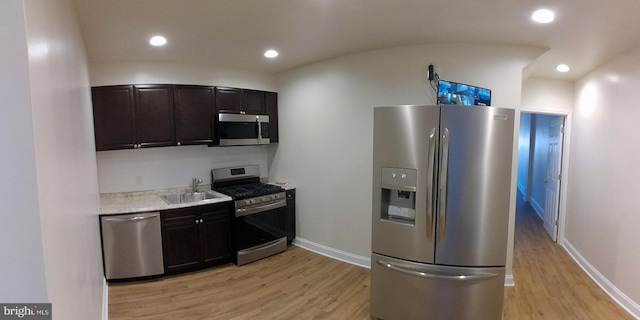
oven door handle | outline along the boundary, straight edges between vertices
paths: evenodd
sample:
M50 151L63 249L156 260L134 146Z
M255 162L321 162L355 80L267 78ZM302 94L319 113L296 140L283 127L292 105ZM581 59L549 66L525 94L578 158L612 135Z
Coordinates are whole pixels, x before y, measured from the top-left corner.
M240 208L236 209L235 217L240 217L257 213L274 209L280 208L286 206L286 199L283 199L263 205Z

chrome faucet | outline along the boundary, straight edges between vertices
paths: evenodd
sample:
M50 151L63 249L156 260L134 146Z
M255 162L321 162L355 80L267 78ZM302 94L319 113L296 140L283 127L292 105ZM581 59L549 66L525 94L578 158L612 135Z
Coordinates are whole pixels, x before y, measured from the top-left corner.
M197 192L197 189L198 185L203 183L203 180L200 178L195 178L195 176L192 180L192 192L195 193Z

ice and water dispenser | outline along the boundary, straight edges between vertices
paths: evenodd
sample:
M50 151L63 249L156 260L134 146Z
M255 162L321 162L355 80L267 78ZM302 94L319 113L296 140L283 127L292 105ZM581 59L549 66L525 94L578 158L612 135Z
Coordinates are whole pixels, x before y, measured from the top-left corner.
M380 215L381 219L393 222L415 225L416 204L415 200L417 181L417 170L404 168L382 167L381 192L381 198Z

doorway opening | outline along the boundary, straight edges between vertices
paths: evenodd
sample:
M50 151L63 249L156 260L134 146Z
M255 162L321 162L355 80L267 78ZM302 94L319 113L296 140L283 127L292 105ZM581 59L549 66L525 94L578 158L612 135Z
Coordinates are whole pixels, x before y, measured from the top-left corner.
M566 116L540 113L521 112L518 150L518 171L517 180L518 196L522 196L524 201L530 204L543 223L544 229L553 241L557 241L558 236L559 214L561 194L561 174L564 140L564 132Z

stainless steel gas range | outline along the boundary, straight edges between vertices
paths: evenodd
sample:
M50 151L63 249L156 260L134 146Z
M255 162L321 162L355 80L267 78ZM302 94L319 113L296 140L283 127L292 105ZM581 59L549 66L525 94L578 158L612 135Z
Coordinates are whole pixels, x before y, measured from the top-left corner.
M286 205L286 196L283 188L275 185L261 183L258 165L251 165L229 168L212 169L213 190L225 194L233 198L235 206L235 218L232 224L234 239L232 243L234 251L233 262L239 266L279 253L287 249L287 217L285 209Z

